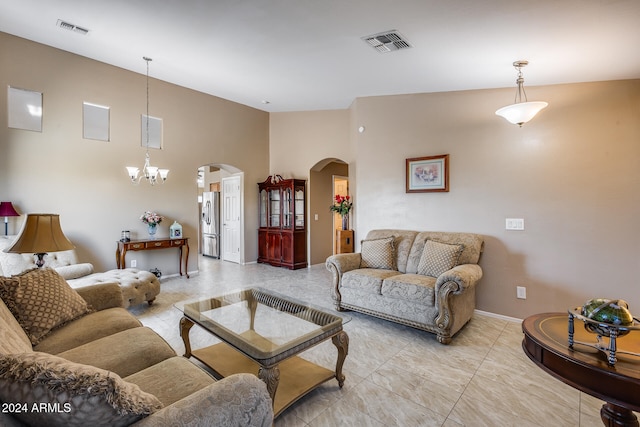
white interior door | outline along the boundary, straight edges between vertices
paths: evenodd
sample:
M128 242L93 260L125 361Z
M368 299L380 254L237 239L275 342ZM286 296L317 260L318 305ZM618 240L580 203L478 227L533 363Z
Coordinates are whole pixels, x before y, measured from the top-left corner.
M240 255L242 246L241 225L242 210L241 197L241 176L235 174L234 176L222 178L222 255L223 260L237 263L241 262Z

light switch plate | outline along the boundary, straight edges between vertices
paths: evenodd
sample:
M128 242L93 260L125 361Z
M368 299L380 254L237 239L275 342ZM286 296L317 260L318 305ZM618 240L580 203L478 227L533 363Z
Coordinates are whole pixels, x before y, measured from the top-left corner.
M524 230L524 219L522 218L507 218L505 224L505 229L508 230Z

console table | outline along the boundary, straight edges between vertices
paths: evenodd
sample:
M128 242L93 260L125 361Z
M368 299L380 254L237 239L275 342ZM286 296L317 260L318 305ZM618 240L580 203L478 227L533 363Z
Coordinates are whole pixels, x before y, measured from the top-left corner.
M120 241L117 242L116 257L116 264L118 269L124 269L126 266L125 258L127 251L142 251L172 248L179 248L179 272L182 277L182 271L183 249L184 247L184 268L186 277L189 278L188 271L188 259L189 253L188 238L173 239L167 238L156 238L158 239L142 240L134 240L126 242Z
M638 421L633 411L640 411L640 358L629 355L619 355L615 366L609 366L606 355L592 347L575 343L573 350L568 347L568 313L547 313L530 316L521 323L524 334L522 346L527 356L542 369L558 379L571 386L606 402L599 413L605 426L639 426ZM617 340L618 349L638 352L640 343L636 336L631 333ZM588 332L576 320L575 333L576 339L585 342L595 342L596 335Z

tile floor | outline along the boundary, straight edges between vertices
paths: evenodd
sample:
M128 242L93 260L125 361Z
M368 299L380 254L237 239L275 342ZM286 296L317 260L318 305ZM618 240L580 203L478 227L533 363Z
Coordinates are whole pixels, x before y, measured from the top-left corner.
M344 367L346 378L345 386L340 390L335 380L327 382L291 406L276 419L275 427L304 426L441 426L448 427L471 426L571 426L590 427L602 426L599 415L600 401L556 380L534 365L521 350L522 333L520 323L477 314L447 347L439 344L434 335L350 311L351 320L344 327L350 338L349 352ZM130 309L142 322L162 335L180 355L184 353L184 346L179 335L178 324L181 313L172 306L175 302L201 296L209 296L240 288L260 286L332 309L330 274L323 265L315 265L308 269L292 271L260 264L241 265L200 257L199 265L200 271L189 279L179 276L162 279L162 290L153 306L139 305ZM329 340L303 353L303 357L331 369L335 367L336 349ZM215 338L196 326L191 331L192 348L199 348L217 342Z

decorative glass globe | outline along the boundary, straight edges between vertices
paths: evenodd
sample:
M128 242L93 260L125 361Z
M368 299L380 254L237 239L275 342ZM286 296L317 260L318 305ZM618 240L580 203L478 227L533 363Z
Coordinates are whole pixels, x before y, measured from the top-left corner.
M583 306L581 310L581 315L597 323L586 323L585 321L585 329L601 336L609 336L610 329L619 326L628 326L633 325L634 321L633 316L629 310L627 302L623 300L612 300L600 298L587 301ZM619 331L618 335L621 336L625 335L630 331ZM610 327L604 327L598 324L612 325Z

